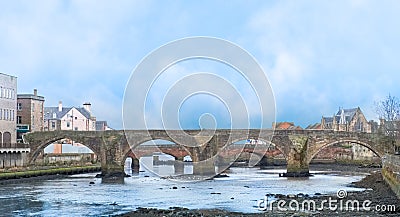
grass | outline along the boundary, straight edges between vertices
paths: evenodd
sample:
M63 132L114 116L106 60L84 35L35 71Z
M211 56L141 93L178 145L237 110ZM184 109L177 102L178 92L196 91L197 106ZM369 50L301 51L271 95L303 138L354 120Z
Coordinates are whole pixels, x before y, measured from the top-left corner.
M4 172L0 173L0 180L9 179L14 179L32 177L48 175L65 174L63 175L81 173L94 171L98 171L102 168L99 166L79 166L77 167L70 167L56 168L46 169L30 170L26 171L8 172Z

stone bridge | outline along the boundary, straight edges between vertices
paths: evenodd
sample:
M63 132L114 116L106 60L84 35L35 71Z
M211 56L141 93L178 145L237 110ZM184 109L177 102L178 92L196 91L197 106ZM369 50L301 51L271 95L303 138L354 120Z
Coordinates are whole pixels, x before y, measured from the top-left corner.
M127 157L139 158L140 151L144 152L145 142L158 139L170 141L176 144L176 148L159 146L160 151L175 156L178 160L187 155L191 156L194 163L199 162L199 164L194 164L194 174L215 173L214 165L231 159L232 148L237 148L237 142L249 139L255 139L264 141L269 145L275 146L284 156L287 162L287 176L301 176L309 173L309 163L318 152L324 148L334 144L346 142L356 143L368 148L380 157L388 153L394 153L394 141L388 137L382 135L370 133L323 130L274 130L257 129L241 130L237 129L233 130L218 129L214 131L187 130L183 131L175 130L145 130L91 131L54 131L29 133L24 136L24 142L29 144L30 150L28 162L33 163L42 154L45 147L58 140L67 138L85 145L95 153L101 161L103 174L117 175L123 173L123 167ZM252 152L260 156L265 156L267 148L261 145L257 145L252 148L248 146L243 146L243 151Z

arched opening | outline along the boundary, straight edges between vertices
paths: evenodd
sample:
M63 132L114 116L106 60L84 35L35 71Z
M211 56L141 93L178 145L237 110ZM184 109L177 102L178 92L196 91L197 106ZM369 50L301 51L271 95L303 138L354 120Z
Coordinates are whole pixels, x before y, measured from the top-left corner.
M9 132L4 132L3 135L3 147L11 147L11 133Z
M374 164L379 165L381 160L381 158L376 150L375 150L368 144L357 141L348 140L350 141L338 141L326 144L315 153L311 156L310 163L311 165L316 164L323 164L338 163L342 164L365 165L370 165Z
M96 153L90 148L84 144L78 141L75 141L69 138L58 138L48 142L42 145L36 150L32 153L31 162L38 165L55 166L69 166L80 165L78 166L97 164L98 162L98 154Z
M176 144L168 140L158 139L153 140L149 140L144 142L134 148L129 149L124 158L124 166L126 174L137 174L137 172L143 173L144 176L154 174L161 176L170 176L175 175L190 174L191 171L189 167L192 159L191 158L188 151L183 147ZM186 158L188 162L184 162Z
M280 148L274 144L270 142L265 141L261 139L248 139L236 141L227 147L220 155L225 157L232 156L235 162L231 165L234 166L243 167L243 166L247 167L250 161L254 162L258 162L257 166L263 167L268 166L275 166L286 165L286 157Z

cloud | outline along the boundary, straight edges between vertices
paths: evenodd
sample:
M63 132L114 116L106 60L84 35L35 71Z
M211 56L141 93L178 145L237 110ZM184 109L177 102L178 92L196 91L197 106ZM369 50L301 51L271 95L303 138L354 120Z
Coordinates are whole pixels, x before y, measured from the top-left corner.
M400 71L400 63L394 59L400 56L399 50L400 44L395 38L400 36L400 30L394 26L400 26L400 16L396 11L400 6L399 2L393 1L378 2L374 1L338 1L334 2L308 1L279 1L263 8L251 18L248 24L256 36L262 58L261 62L266 69L277 98L278 119L285 120L297 120L305 126L312 121L318 122L321 115L331 115L339 106L350 107L355 107L359 106L370 115L374 96L381 92L400 92L394 83L400 82L400 78L395 71Z
M135 1L120 1L116 4L112 2L84 1L40 1L34 2L15 1L0 3L2 10L0 14L0 51L0 71L18 76L18 93L32 92L32 88L37 88L46 99L46 106L55 106L59 100L63 100L64 104L79 106L82 102L92 100L95 115L100 119L109 119L112 125L118 128L122 127L121 120L121 110L123 90L127 79L131 70L140 56L136 57L135 51L139 46L139 41L133 40L138 31L134 26L137 17L146 6L146 3Z
M369 118L373 118L372 102L390 93L399 96L400 46L398 40L400 36L400 3L396 1L337 1L333 2L319 1L265 1L247 2L235 1L227 3L221 2L180 2L168 3L148 1L118 1L118 3L106 1L33 1L0 1L0 71L17 76L19 93L28 93L35 87L46 99L46 106L55 106L60 99L67 105L79 105L86 101L91 101L96 115L99 119L107 119L114 128L122 128L121 113L122 100L126 83L134 66L148 53L166 42L193 35L206 35L219 37L234 41L254 55L266 71L276 95L278 120L294 121L304 126L311 122L318 122L321 115L331 115L339 106L350 107L360 106ZM221 73L221 77L227 75L251 104L258 104L245 85L239 82L241 78ZM180 78L180 74L168 78L172 81ZM189 71L197 67L185 66ZM157 106L155 101L148 106Z

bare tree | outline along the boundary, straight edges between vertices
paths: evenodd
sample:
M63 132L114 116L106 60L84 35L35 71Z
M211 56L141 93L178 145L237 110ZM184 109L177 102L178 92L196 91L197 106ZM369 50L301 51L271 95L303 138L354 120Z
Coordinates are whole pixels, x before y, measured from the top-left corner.
M393 138L394 139L393 144L394 149L396 154L400 154L400 146L399 142L400 136L400 102L398 98L389 94L383 101L375 102L375 106L376 112L381 120L380 131L382 133Z
M375 102L375 105L376 111L380 119L384 119L386 121L394 121L399 120L400 116L399 117L400 111L400 102L398 98L389 94L384 100L377 102Z

